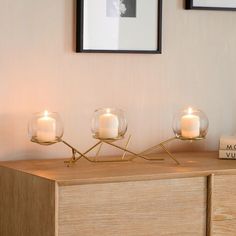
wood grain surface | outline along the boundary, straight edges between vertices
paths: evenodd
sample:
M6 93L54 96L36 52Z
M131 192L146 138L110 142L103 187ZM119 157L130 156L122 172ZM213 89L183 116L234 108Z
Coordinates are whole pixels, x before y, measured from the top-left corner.
M182 165L178 166L168 159L161 163L140 161L136 161L132 163L104 163L94 164L84 161L79 162L72 167L67 168L61 159L49 160L40 160L5 162L0 162L0 236L88 236L92 235L115 236L153 236L164 235L187 236L191 235L228 236L236 236L236 161L230 160L219 160L217 152L205 152L203 153L179 153L175 154Z
M206 177L197 177L193 178L175 179L118 183L95 184L76 186L65 186L59 187L59 236L90 236L94 235L111 236L159 236L164 235L189 236L206 235Z
M55 182L28 174L6 168L0 167L0 236L55 236L55 220L56 216L55 211Z
M205 176L212 174L236 174L236 161L232 160L222 160L218 159L218 152L197 152L195 153L178 153L174 154L181 164L179 166L163 154L162 154L157 157L164 157L166 161L160 162L155 162L139 161L120 163L90 163L86 161L80 161L73 166L69 168L64 164L63 159L45 160L34 160L6 162L0 162L0 166L4 166L10 168L48 179L57 181L59 185L88 184L95 183L118 182L126 181L147 180L174 178Z
M215 176L215 179L213 203L214 207L213 230L213 235L216 236L235 236L236 234L236 175L230 175L228 176Z

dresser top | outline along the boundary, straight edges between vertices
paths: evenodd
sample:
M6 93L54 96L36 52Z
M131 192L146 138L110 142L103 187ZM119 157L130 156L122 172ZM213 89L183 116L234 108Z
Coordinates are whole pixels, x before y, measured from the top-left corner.
M26 160L18 161L0 162L0 167L4 168L4 167L34 175L54 181L58 182L59 185L88 184L93 183L116 182L141 180L162 179L187 177L202 176L206 176L210 174L236 174L236 160L222 160L218 159L218 152L200 152L190 153L187 152L183 153L176 153L174 154L181 164L178 166L168 157L164 154L159 154L158 157L164 157L165 161L159 162L136 160L131 162L115 163L91 163L84 160L79 161L71 167L66 166L63 159L39 160Z

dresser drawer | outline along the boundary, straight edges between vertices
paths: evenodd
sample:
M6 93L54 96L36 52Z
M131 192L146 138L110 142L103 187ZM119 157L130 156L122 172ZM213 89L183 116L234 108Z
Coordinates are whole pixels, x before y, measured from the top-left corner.
M131 182L109 183L84 185L60 186L58 190L58 202L59 206L58 213L58 236L92 236L96 235L101 236L147 236L168 235L183 236L206 235L206 177L197 177L195 178L170 179L164 180L155 180Z
M215 176L214 182L213 203L213 235L216 236L235 236L236 234L236 200L235 202L236 194L236 176L234 175L223 175L221 176Z

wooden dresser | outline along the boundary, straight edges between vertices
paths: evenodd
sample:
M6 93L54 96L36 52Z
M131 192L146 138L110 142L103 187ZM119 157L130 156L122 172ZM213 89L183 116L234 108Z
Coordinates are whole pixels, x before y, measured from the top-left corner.
M236 236L236 161L218 160L216 151L207 153L179 153L175 155L182 164L178 167L170 159L160 163L154 162L136 161L132 163L89 163L85 161L81 161L69 168L64 165L63 160L39 160L4 162L0 162L0 236L7 236L149 236L169 235L178 236L218 235L227 236Z

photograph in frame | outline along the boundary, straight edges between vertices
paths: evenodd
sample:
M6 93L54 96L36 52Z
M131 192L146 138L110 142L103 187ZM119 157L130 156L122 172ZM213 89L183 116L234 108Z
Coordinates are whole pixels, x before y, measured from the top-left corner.
M186 8L189 9L207 10L222 10L235 11L236 9L236 0L186 0Z
M106 0L106 13L107 17L136 17L136 0L118 0L120 1L114 0Z
M77 0L77 28L76 51L79 52L99 52L130 53L161 53L162 14L162 0L92 0Z

